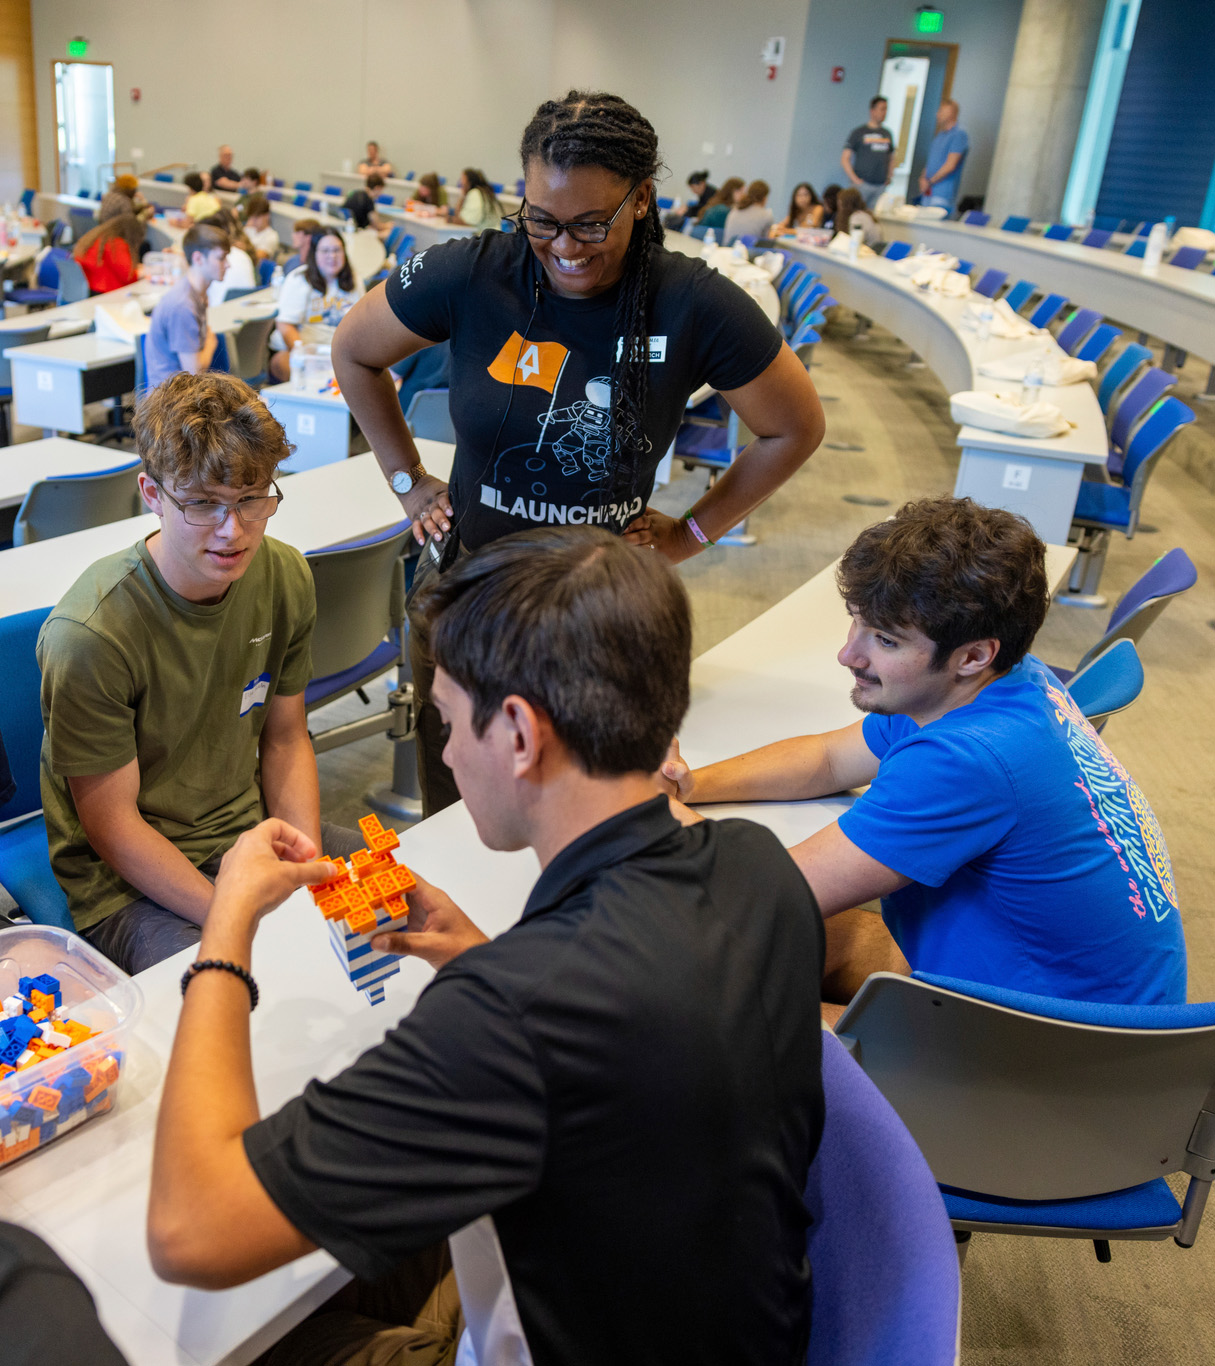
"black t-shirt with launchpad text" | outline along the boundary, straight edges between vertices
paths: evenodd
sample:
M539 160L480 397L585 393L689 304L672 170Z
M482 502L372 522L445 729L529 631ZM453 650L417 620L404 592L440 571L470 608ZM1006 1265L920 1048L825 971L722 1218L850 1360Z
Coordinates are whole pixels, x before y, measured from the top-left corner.
M542 524L597 524L619 533L644 507L652 489L655 469L676 435L689 395L706 383L721 391L741 387L760 375L781 349L781 335L746 292L699 260L656 246L651 247L649 321L650 362L644 435L647 443L632 490L612 489L615 453L610 430L610 369L620 341L615 324L619 285L589 299L566 298L547 288L541 268L523 235L491 232L429 248L408 259L386 282L387 299L396 316L412 332L434 342L451 339L451 416L458 440L450 491L461 539L471 550L506 534Z

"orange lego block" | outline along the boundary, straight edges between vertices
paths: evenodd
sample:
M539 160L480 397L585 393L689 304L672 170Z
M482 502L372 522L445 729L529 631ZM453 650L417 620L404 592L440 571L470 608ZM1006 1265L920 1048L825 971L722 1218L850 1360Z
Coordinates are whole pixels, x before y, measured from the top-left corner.
M363 834L369 848L372 847L372 842L375 838L384 833L384 828L378 815L373 812L357 821L360 830Z
M381 876L391 880L394 890L392 896L400 896L416 888L416 880L413 874L405 865L396 864Z
M374 853L385 853L399 847L399 837L395 831L389 830L378 835L372 840L368 841L368 846Z
M348 911L345 919L351 933L357 934L369 932L374 929L377 922L375 912L370 905Z
M49 1013L46 1009L36 1006L27 1013L27 1018L36 1023L40 1023L48 1019Z
M316 904L326 919L340 919L345 915L346 905L344 890L338 889L329 892L325 895L316 899Z
M57 1112L62 1093L48 1086L41 1085L33 1087L27 1098L27 1103L37 1107L49 1114Z
M0 1079L18 1070L10 1064L0 1064ZM0 1097L0 1104L6 1105L11 1102L3 1097Z
M383 908L393 921L407 918L409 909L404 897L399 895L395 895L384 900Z
M112 1057L107 1055L90 1066L89 1070L92 1080L84 1092L84 1101L89 1102L105 1090L118 1079L118 1066Z
M66 1019L56 1024L57 1032L63 1033L72 1039L73 1044L79 1044L92 1037L97 1032L90 1029L74 1020Z
M309 885L309 892L315 903L319 904L321 898L350 880L344 861L337 860L329 856L322 855L318 861L330 864L332 871L330 876L323 881Z
M55 1010L55 1004L53 996L37 990L31 990L29 998L32 1006L43 1011L48 1016Z

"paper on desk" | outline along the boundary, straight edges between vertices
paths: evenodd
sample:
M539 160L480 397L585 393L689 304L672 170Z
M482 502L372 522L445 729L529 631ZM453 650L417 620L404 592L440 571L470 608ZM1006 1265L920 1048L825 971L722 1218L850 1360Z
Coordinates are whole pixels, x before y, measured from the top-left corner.
M122 304L98 304L94 314L94 330L99 337L134 344L137 337L149 331L151 324L150 317L145 313L137 298L131 298Z
M1025 407L1021 404L1017 395L1006 393L971 391L962 391L951 396L951 414L955 422L1015 436L1043 439L1064 435L1075 427L1055 405L1041 400Z

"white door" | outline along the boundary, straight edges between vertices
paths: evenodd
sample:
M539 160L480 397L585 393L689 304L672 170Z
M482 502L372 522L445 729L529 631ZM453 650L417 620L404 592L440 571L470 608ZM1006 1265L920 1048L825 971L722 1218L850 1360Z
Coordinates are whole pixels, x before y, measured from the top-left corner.
M116 153L114 116L112 67L107 64L62 62L55 65L60 192L67 194L94 194L108 186Z
M884 62L879 92L888 104L886 123L895 136L897 165L889 189L892 194L907 197L908 180L930 67L928 57L889 57Z

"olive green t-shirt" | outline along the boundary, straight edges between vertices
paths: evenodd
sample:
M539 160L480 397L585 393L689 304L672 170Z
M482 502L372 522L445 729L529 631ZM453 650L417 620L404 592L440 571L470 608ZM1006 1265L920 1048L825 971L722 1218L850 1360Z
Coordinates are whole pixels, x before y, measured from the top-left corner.
M41 785L52 868L65 891L78 931L96 923L142 895L96 855L80 824L66 779L112 772L137 758L140 772L138 807L143 818L197 866L224 849L265 815L258 778L258 741L271 699L302 693L311 675L310 641L316 613L313 577L301 553L266 536L245 573L216 605L193 604L175 593L161 576L144 541L95 563L77 580L44 623L36 649L42 672L42 712L46 731L41 754Z

